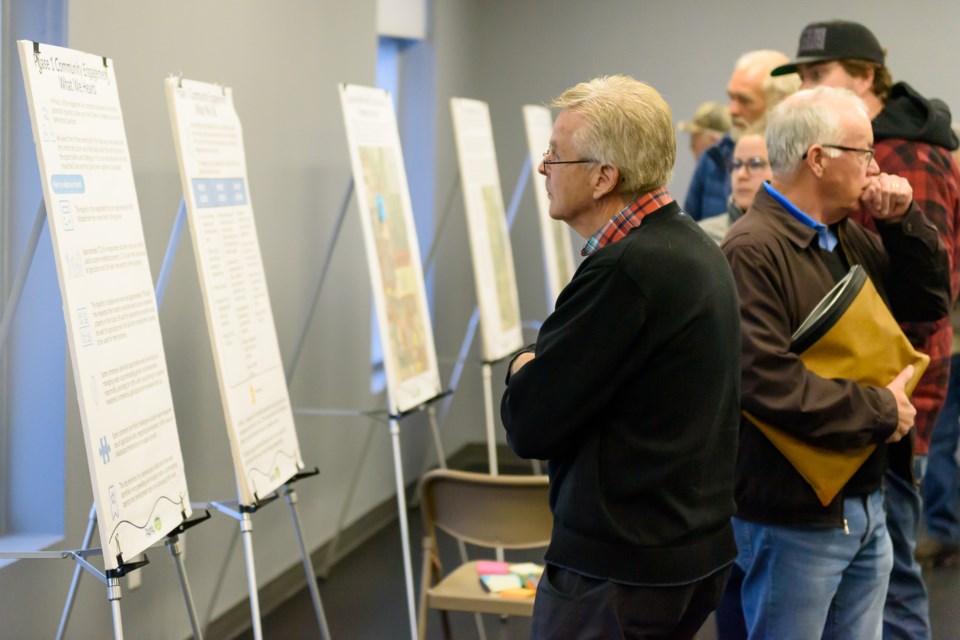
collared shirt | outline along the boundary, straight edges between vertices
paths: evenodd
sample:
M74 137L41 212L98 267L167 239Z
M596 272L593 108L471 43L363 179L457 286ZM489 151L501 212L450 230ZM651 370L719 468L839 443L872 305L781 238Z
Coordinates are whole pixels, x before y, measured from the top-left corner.
M784 196L772 187L768 182L764 182L763 186L772 197L792 215L803 224L817 231L819 247L829 252L833 252L838 243L838 239L834 231L820 222L815 220L800 210Z
M673 201L673 199L664 187L655 190L642 195L623 209L589 238L581 251L581 256L588 256L597 250L605 246L616 242L626 237L630 230L639 226L645 217Z

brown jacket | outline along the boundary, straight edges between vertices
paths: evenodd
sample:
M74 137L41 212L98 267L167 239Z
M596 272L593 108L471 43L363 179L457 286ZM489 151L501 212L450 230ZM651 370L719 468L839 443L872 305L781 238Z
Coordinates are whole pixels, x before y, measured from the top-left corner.
M862 386L850 380L825 380L807 370L797 355L790 351L791 335L836 282L821 255L816 232L793 217L762 187L750 211L730 229L722 246L734 275L740 297L743 338L742 371L742 408L801 439L822 447L840 449L884 442L893 432L898 421L895 399L887 389ZM880 238L847 218L836 225L840 254L848 266L861 263L898 320L934 320L946 314L949 306L949 276L947 256L935 228L914 205L900 223L879 224ZM739 517L760 522L798 526L841 526L843 494L860 495L878 489L886 461L887 447L881 445L831 504L824 509L807 483L756 428L743 419L737 468L736 493ZM909 443L905 438L901 447L909 461Z

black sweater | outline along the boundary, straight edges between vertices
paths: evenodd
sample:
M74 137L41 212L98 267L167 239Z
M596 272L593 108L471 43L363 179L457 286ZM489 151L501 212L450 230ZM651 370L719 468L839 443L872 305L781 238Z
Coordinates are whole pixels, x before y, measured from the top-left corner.
M649 215L625 239L600 249L584 261L558 299L555 312L545 320L535 347L536 357L509 379L500 410L510 445L521 457L549 459L554 530L546 561L589 576L633 584L656 585L689 583L730 563L736 555L729 519L734 512L733 481L739 419L739 375L740 335L738 299L730 270L719 248L674 202Z

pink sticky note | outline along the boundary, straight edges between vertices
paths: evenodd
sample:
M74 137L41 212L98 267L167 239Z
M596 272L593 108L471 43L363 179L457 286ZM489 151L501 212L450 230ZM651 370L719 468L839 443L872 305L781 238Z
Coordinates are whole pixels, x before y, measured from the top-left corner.
M479 575L501 575L509 573L509 567L506 562L490 561L477 561L477 570Z

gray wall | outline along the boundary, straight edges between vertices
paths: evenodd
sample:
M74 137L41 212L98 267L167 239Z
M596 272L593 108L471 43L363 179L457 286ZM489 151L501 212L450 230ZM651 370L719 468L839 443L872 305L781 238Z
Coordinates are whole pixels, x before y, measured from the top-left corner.
M821 0L775 7L749 2L703 3L551 0L433 0L428 40L404 51L402 87L426 102L400 113L415 209L433 208L438 234L434 321L442 378L447 380L475 301L448 104L450 96L472 97L490 102L505 201L509 200L526 155L520 105L547 101L574 83L600 74L627 73L650 82L666 96L678 118L686 117L705 99L723 99L730 67L740 51L776 47L792 55L802 25L821 17L853 17L868 23L891 52L889 64L895 74L960 109L960 87L943 70L960 57L954 31L960 22L960 5L944 0L917 5L863 0L837 5ZM72 0L67 45L114 58L152 268L157 274L181 193L162 85L168 73L231 85L245 133L251 190L282 355L290 359L350 174L336 87L337 82L373 83L375 62L374 1L291 0L270 3L247 0L148 3ZM184 237L160 315L190 490L194 500L230 498L235 493L228 447L189 238ZM375 409L385 401L368 393L370 293L353 203L290 391L295 406ZM393 494L391 456L385 428L367 419L297 417L304 460L322 469L321 477L302 484L300 509L312 549L330 538L368 432L373 429L372 446L347 518L349 523ZM70 562L18 562L0 571L1 637L52 637L72 569ZM164 551L157 550L138 590L124 594L123 609L129 635L147 638L182 638L189 634L172 564ZM546 312L542 261L533 197L528 188L512 235L524 320L542 320ZM199 611L206 612L234 523L220 516L188 535L186 561ZM66 548L80 542L91 498L79 422L68 379ZM474 344L443 431L448 452L483 438L480 369ZM255 517L258 578L263 584L298 561L285 508L276 504ZM71 627L73 637L107 637L111 630L102 585L85 577ZM408 482L432 459L422 418L404 422L402 434ZM243 601L245 594L242 559L235 554L217 612ZM683 137L672 192L682 199L693 167ZM494 367L494 395L499 399L503 365ZM423 254L428 251L429 228L420 230ZM426 176L423 167L432 160L437 170Z
M946 0L931 0L910 4L889 0L851 0L841 3L824 0L766 3L738 0L711 3L694 0L657 1L611 0L584 2L577 0L482 0L477 28L484 36L477 54L480 81L472 97L489 101L504 190L513 186L526 150L520 105L547 102L573 84L599 75L625 73L655 86L671 105L675 121L689 118L702 100L726 101L726 85L735 59L748 49L777 48L793 58L802 27L812 21L847 18L867 24L889 52L887 61L895 80L905 79L924 94L945 99L956 116L960 106L960 88L953 63L960 58L957 26L960 22L960 4ZM532 193L527 193L513 237L524 317L539 314L543 288ZM670 190L682 203L694 166L686 134L679 134L677 162ZM583 243L577 236L574 243L576 249Z

